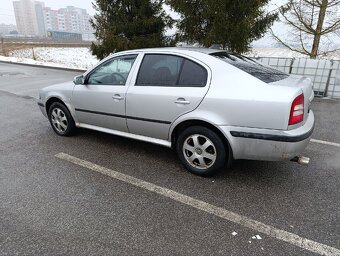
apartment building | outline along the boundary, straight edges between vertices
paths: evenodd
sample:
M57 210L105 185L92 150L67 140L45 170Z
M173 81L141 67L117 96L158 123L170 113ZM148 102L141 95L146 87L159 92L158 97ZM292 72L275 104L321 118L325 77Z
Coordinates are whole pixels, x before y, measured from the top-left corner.
M42 25L44 21L37 21L40 19L38 18L36 8L40 9L44 8L44 4L45 3L36 1L30 0L22 0L18 1L13 1L13 4L15 16L18 32L23 35L30 36L37 36L42 34L38 34L43 32L43 28L39 28L39 24Z
M13 2L16 20L19 33L29 36L38 36L45 37L48 31L63 32L78 33L83 35L84 40L93 40L94 36L93 35L94 31L90 23L91 16L87 13L86 9L69 6L56 10L45 6L43 2L41 2L30 0L19 0Z
M2 24L4 23L0 24L0 35L7 35L11 33L12 32L17 31L17 29L15 25L9 24Z
M93 32L90 22L91 17L90 16L85 9L78 8L71 6L67 6L69 7L58 9L60 10L54 10L48 7L44 7L44 17L46 30L60 31L71 32L78 32L84 33L89 32Z

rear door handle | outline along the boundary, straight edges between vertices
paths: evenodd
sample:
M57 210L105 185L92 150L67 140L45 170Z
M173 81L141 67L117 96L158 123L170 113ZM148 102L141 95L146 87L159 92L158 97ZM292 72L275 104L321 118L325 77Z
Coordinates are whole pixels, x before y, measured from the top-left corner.
M190 104L190 101L188 101L183 98L179 98L174 102L177 104L187 105Z
M120 94L115 94L112 98L115 100L123 100L124 98L119 95Z

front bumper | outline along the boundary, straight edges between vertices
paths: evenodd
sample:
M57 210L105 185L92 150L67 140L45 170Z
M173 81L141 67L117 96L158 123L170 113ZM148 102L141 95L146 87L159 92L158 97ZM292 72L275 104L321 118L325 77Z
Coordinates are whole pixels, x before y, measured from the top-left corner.
M48 118L48 116L46 110L45 105L42 100L38 100L37 103L43 115L47 118Z
M254 128L222 126L221 128L228 140L233 151L233 155L234 159L265 160L272 161L276 161L293 158L300 155L307 146L311 138L314 128L314 115L312 111L309 112L308 118L304 125L296 129L283 131L279 130L260 129Z

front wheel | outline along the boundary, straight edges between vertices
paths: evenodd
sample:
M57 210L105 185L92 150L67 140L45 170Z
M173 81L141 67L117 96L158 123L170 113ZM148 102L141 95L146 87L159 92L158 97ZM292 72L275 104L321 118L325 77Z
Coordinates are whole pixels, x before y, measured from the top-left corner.
M49 119L50 122L53 129L58 135L63 136L71 136L74 132L76 128L75 127L74 121L69 111L66 106L58 102L55 102L50 106L48 115Z
M226 159L226 152L224 144L220 137L216 133L209 129L205 127L197 126L193 126L195 127L190 127L183 131L179 136L177 140L176 148L177 154L182 163L191 173L202 176L209 176L216 173L218 171L225 165Z

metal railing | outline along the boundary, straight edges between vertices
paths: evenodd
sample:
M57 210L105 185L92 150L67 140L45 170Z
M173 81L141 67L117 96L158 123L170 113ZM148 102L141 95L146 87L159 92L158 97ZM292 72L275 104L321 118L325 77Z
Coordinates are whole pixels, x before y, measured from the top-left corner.
M336 98L340 98L340 60L319 59L295 58L264 57L257 57L256 60L273 67L277 69L290 74L301 75L308 77L312 80L313 84L313 88L316 96L325 97Z

